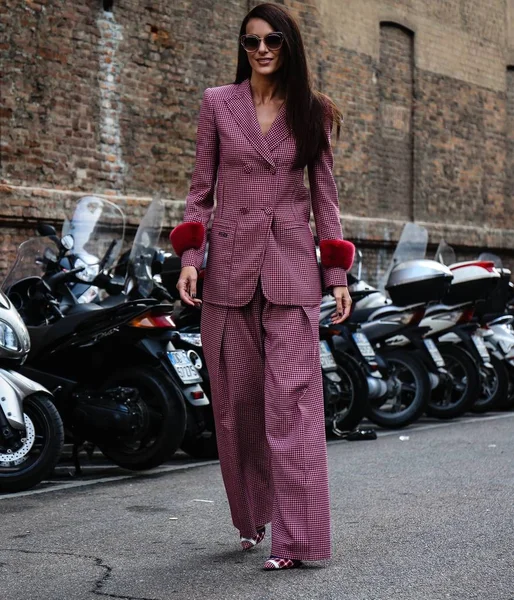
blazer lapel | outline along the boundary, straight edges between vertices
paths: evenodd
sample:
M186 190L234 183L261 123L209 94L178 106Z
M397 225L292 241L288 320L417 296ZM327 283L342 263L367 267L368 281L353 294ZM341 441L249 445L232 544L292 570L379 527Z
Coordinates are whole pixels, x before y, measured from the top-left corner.
M248 140L261 155L270 165L275 166L269 144L267 141L270 134L275 127L275 121L272 125L266 138L263 136L258 121L251 93L250 84L249 80L246 80L240 84L237 92L232 96L224 101L225 103Z

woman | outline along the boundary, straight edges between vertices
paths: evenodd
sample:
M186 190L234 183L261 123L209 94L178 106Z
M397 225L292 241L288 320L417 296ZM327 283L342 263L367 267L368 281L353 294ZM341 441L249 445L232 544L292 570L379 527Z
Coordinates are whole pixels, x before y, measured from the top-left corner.
M346 286L346 270L352 265L354 245L342 240L337 192L332 172L330 132L333 121L339 122L341 115L331 100L311 90L303 44L297 24L282 7L266 3L255 7L243 20L235 84L205 90L199 119L196 162L183 222L169 236L176 252L182 257L182 270L177 287L184 303L198 306L202 303L196 296L197 278L204 259L206 228L212 214L215 186L217 203L209 239L209 249L204 281L201 336L210 378L221 468L234 524L239 531L242 550L253 548L264 539L266 523L272 523L272 551L263 568L267 570L299 567L302 560L322 560L330 558L329 499L321 369L319 356L318 319L322 288L313 237L309 224L311 204L320 241L323 283L338 300L334 323L341 323L349 313L351 301ZM308 168L310 193L304 185L304 167Z

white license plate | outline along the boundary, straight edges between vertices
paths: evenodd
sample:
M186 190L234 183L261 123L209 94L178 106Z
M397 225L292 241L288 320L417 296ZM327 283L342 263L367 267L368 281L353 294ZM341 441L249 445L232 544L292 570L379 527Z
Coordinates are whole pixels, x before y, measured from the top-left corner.
M177 374L183 383L186 384L194 383L202 381L202 380L197 371L184 350L176 350L167 353L169 359Z
M425 345L437 367L445 367L445 362L436 345L433 340L429 339L424 340Z
M490 362L490 356L486 346L483 340L480 336L476 335L472 335L472 340L480 356L484 362Z
M326 371L329 370L333 370L337 369L337 365L335 361L327 341L324 340L319 342L320 350L320 355L322 370Z
M373 348L366 335L361 332L351 334L362 356L366 359L375 359L375 353Z

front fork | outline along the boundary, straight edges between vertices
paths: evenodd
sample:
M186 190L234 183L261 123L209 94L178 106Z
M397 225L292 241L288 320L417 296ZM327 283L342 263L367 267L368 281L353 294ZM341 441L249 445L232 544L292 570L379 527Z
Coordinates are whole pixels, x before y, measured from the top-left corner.
M41 393L50 397L51 395L46 388L15 371L4 369L0 369L0 439L7 441L12 438L15 430L25 433L26 429L23 412L23 403L25 398L35 393Z

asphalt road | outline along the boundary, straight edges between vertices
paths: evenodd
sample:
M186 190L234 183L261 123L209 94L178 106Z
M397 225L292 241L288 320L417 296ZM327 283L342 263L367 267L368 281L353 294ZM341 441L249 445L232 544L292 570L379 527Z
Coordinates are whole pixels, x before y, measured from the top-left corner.
M243 599L262 600L317 599L349 600L514 600L513 526L514 522L514 412L479 418L466 418L446 423L424 422L400 432L382 432L377 441L337 442L329 444L333 526L333 559L327 564L312 564L305 568L286 572L265 572L260 569L269 552L269 539L249 554L239 551L237 533L231 525L218 464L199 464L179 457L158 471L136 476L102 466L84 478L67 481L65 475L30 491L10 497L0 496L2 523L0 559L0 600L92 600L100 597L142 600L214 600Z

